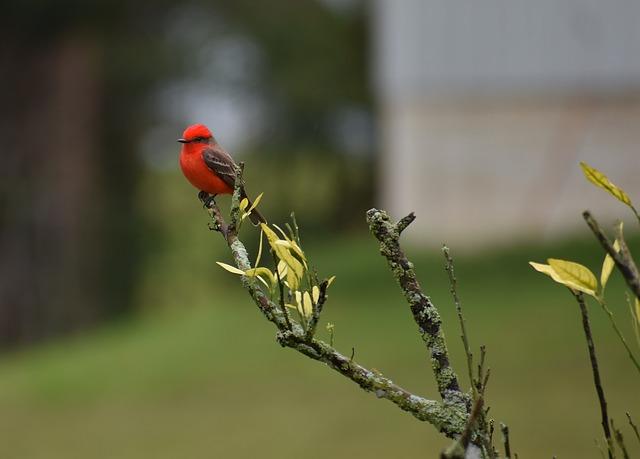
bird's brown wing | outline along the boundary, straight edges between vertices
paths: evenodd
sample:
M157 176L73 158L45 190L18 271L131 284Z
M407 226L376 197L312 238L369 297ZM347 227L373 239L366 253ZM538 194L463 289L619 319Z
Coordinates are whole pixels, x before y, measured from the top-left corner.
M208 168L217 175L227 184L232 188L235 188L236 168L236 164L228 153L219 146L213 146L205 149L202 154L203 159ZM253 209L249 216L253 224L257 226L261 223L267 222L257 209ZM243 186L240 193L241 199L248 198ZM249 200L247 208L252 206Z
M235 186L235 181L236 173L235 168L236 166L233 160L225 150L218 146L214 147L210 147L205 149L202 154L203 159L208 168L224 181L228 185L232 188Z

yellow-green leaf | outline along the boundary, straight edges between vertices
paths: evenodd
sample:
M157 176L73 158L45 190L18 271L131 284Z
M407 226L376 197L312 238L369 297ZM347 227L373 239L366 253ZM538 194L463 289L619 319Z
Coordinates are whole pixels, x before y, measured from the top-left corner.
M302 316L304 316L303 306L302 301L302 294L300 291L296 290L294 294L295 299L297 304L297 309Z
M286 240L279 239L274 242L275 244L276 245L289 249L293 248L292 247L291 243L287 240Z
M239 209L243 211L247 208L249 202L247 198L243 198L240 203L239 205Z
M257 275L256 278L264 284L267 288L271 288L271 285L266 281L261 277L263 276Z
M296 255L300 258L306 269L306 257L300 246L298 245L296 241L288 237L284 230L282 230L279 226L274 224L273 226L281 233L285 240L280 239L281 242L277 243L286 247L293 250Z
M320 295L320 290L318 286L316 285L315 284L312 288L312 295L313 303L316 304L318 303Z
M533 262L528 263L536 270L547 275L557 282L563 284L562 280L550 265Z
M299 257L302 261L306 269L307 264L306 263L306 257L304 253L298 244L294 241L290 241L291 247L291 248Z
M611 274L615 264L613 258L607 253L603 262L600 279L601 286L604 291L605 287ZM614 242L613 247L617 253L620 249L620 245L617 239Z
M268 278L270 283L273 285L276 283L275 276L268 268L264 267L257 267L259 268L254 268L247 270L244 274L249 277L264 276Z
M270 244L271 245L275 243L275 241L279 240L279 239L276 233L265 223L261 223L261 225L260 225Z
M303 315L307 318L311 317L313 313L313 307L311 297L309 293L310 292L305 291L303 295Z
M218 265L227 271L232 273L234 274L243 275L246 273L245 272L234 266L232 266L228 264L220 262L216 262Z
M631 308L631 313L633 321L633 326L637 342L640 347L640 301L636 296L635 298L634 306L635 307ZM631 304L628 305L631 307Z
M288 255L289 256L285 258L285 261L290 268L295 272L296 275L300 280L303 276L304 272L304 268L300 261L299 261L287 252Z
M284 261L280 260L278 263L278 264L277 268L280 279L284 279L287 273L288 268L287 267L286 263Z
M561 283L569 287L595 297L598 286L596 277L589 269L582 265L574 262L557 259L547 259L548 263L559 278Z
M287 270L286 276L288 287L291 290L296 290L299 286L300 282L299 281L300 277L297 276L294 270L289 267Z
M334 276L332 276L328 279L327 283L327 287L329 287L333 282L336 278L335 274Z
M288 267L286 275L287 281L291 289L297 289L306 269L306 263L304 266L297 258L292 255L291 250L293 247L290 240L280 239L274 231L265 224L261 224L262 229L268 240L271 247L279 260L283 261ZM276 227L279 231L283 231L281 229Z
M274 224L272 225L281 233L285 240L290 241L290 239L287 235L278 225Z
M632 206L631 201L627 194L620 188L612 183L603 173L583 162L580 163L580 164L586 178L595 185L604 189L619 200L630 207Z
M262 192L256 197L251 206L247 211L247 213L249 213L257 207L260 202L262 198L264 193Z
M254 265L255 266L257 267L258 266L261 259L262 252L263 248L263 230L261 229L259 237L259 245L258 252L256 257L256 261Z

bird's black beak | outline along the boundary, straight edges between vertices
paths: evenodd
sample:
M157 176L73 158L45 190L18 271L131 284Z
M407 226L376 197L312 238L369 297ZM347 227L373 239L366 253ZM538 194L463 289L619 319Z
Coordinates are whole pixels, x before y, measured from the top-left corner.
M179 138L177 141L177 142L181 143L185 144L183 143L188 143L188 141L187 140L183 138Z

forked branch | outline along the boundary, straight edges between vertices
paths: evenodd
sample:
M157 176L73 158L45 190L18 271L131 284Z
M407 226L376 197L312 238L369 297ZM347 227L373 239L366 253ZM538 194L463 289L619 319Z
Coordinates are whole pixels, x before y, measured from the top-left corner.
M448 437L455 438L464 433L471 410L468 396L460 391L456 376L450 366L438 313L429 300L421 291L410 264L402 254L399 262L399 277L406 295L413 297L412 309L425 340L428 344L439 389L443 397L443 402L426 399L408 391L376 371L369 370L339 352L330 345L314 337L314 332L327 297L326 293L327 281L319 285L319 297L309 324L305 328L286 314L282 293L274 300L265 292L255 276L242 275L243 285L267 320L277 327L277 340L282 346L291 348L312 359L321 362L357 384L364 390L374 393L377 397L389 400L401 409L410 413L419 420L429 422ZM205 205L212 219L211 229L221 233L230 249L236 266L245 273L252 268L246 248L238 236L240 217L240 202L242 182L242 168L239 168L231 204L231 224L227 225L217 204L212 198ZM408 216L395 225L388 235L383 228L381 235L396 241L390 248L395 256L401 254L397 239L400 233L416 217ZM380 210L375 214L369 214L376 222L381 217Z
M467 414L472 410L469 396L461 392L457 376L450 364L448 352L441 324L440 314L428 296L424 294L416 276L413 265L407 258L400 246L399 242L400 234L416 218L412 213L397 222L393 222L385 211L371 208L367 213L367 219L371 231L380 243L380 252L387 260L389 266L401 289L410 307L414 320L418 326L420 334L428 351L433 371L441 397L447 402L462 404Z

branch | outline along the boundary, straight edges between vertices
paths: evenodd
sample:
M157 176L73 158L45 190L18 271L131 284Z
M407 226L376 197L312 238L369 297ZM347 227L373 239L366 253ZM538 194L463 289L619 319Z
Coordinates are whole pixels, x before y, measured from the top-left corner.
M478 387L482 382L482 376L479 374L478 384L475 383L473 376L473 356L471 352L461 304L457 291L457 280L454 269L454 263L447 246L443 246L442 250L446 261L445 268L449 277L450 287L450 292L453 298L461 330L461 337L466 356L469 381L474 397L477 398Z
M638 441L640 441L640 433L638 430L638 428L633 421L632 417L631 417L630 413L627 412L626 415L628 419L628 421L633 430Z
M317 339L307 341L305 336L286 331L278 333L277 338L279 343L284 346L289 347L313 359L324 363L334 370L353 381L366 391L375 393L376 397L386 399L397 405L401 409L410 413L419 420L426 421L433 425L447 436L452 438L463 431L467 418L467 414L453 406L430 400L414 395L377 372L372 371L356 363L348 357L341 354L327 344Z
M500 427L503 437L503 441L505 452L505 459L510 459L511 457L511 451L509 435L509 429L507 425L501 422Z
M386 212L374 208L367 211L367 221L371 231L380 243L380 252L385 257L394 276L398 282L410 307L414 319L418 326L422 338L429 352L432 367L440 394L444 401L463 401L467 412L471 410L469 397L461 392L456 374L450 365L444 334L441 327L441 319L438 311L429 298L423 292L418 281L412 264L407 258L401 248L399 242L400 233L414 220L415 216L410 214L394 224Z
M311 336L296 322L288 320L285 312L266 295L254 277L241 276L243 285L265 317L278 328L277 339L282 346L291 348L314 360L320 361L357 384L366 391L375 393L377 397L389 400L401 409L410 413L419 420L428 422L450 438L456 438L464 431L468 416L463 393L457 398L451 394L442 402L429 400L414 394L399 386L376 371L370 370L356 363L352 359L341 354L331 346ZM213 221L212 229L221 233L230 249L236 265L240 269L245 271L251 268L247 250L238 237L240 191L242 170L239 168L231 206L231 224L227 225L215 201L210 199L206 206ZM326 281L320 285L320 296L316 309L318 317L326 298ZM314 328L319 318L315 318Z
M583 211L583 217L590 228L606 252L611 256L620 272L623 276L629 287L638 299L640 299L640 274L637 267L632 259L621 235L619 241L621 245L621 251L616 251L608 238L601 229L598 223L589 211Z
M613 446L607 410L607 404L599 373L598 364L588 316L588 311L582 293L573 293L579 305L582 317L583 328L585 333L593 375L594 382L600 406L601 416L601 422L608 446L609 458L613 457L612 451Z
M616 443L622 452L623 454L623 458L625 459L629 459L629 455L624 442L624 438L620 430L616 428L615 427L613 420L611 420L611 428L613 429L614 433L614 437L616 441Z

